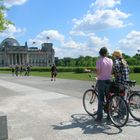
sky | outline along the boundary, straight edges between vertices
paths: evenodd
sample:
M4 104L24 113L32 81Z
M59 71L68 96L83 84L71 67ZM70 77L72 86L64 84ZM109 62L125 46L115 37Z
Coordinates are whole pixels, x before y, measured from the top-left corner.
M29 47L36 47L41 48L41 44L45 42L49 42L53 43L53 47L55 50L55 57L63 58L66 57L71 57L76 58L80 56L90 56L94 57L99 55L100 48L106 46L110 55L115 50L120 50L124 53L130 56L135 55L140 48L140 7L140 0L4 0L4 4L9 10L5 12L5 17L14 23L14 25L9 25L7 29L2 33L0 33L0 42L7 37L11 37L17 39L21 46L27 41Z

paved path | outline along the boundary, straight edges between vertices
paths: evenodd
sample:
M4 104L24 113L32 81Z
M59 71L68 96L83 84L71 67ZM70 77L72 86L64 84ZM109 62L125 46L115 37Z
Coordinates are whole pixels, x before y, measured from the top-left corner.
M80 81L76 80L70 80L58 79L54 82L47 78L43 77L13 77L10 75L4 75L0 74L0 111L4 112L7 116L8 122L8 128L9 140L94 140L92 139L100 140L104 139L109 140L140 140L140 123L135 121L131 117L125 127L119 129L115 127L111 124L107 124L104 120L102 125L98 125L94 122L94 118L87 115L84 110L82 104L82 96L84 91L91 86L91 82Z

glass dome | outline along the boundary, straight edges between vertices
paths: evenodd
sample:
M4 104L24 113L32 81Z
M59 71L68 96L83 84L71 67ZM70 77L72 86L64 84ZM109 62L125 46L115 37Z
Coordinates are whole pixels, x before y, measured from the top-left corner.
M7 46L20 46L20 45L16 39L12 38L7 38L2 41L0 46L2 47Z

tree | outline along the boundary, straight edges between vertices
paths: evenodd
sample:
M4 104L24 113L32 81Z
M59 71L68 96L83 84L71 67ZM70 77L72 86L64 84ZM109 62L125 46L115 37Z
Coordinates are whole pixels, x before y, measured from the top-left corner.
M3 4L3 0L0 0L0 32L2 32L7 28L9 24L14 24L12 22L6 19L4 13L7 9Z

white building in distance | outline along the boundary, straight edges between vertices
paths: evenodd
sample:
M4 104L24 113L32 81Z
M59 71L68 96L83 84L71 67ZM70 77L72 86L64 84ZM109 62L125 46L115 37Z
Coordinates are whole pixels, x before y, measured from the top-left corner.
M36 47L28 47L27 42L26 41L24 46L21 46L17 40L13 38L7 38L3 40L0 45L0 67L2 67L14 65L26 65L28 64L32 66L49 66L55 63L55 59L54 56L55 52L53 48L53 44L51 43L44 43L41 45L41 49L39 49Z

